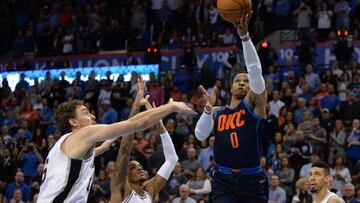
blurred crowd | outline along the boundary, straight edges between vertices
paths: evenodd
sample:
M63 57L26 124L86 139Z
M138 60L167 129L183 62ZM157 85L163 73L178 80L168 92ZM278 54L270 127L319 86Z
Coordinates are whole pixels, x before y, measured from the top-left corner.
M194 1L186 0L124 0L120 1L108 0L101 1L89 0L62 1L58 0L36 1L15 1L3 0L0 6L0 26L3 36L0 40L0 54L9 57L20 57L30 55L38 56L83 53L97 53L102 50L114 50L125 49L129 51L144 51L153 41L160 49L178 49L189 43L192 47L206 47L227 46L238 42L235 31L230 23L226 22L219 16L216 6L216 0L198 0ZM262 40L273 31L287 29L296 30L297 36L292 40L310 38L314 41L324 41L336 37L336 29L347 29L353 39L359 39L360 19L360 1L354 0L253 0L253 16L250 28L251 33L255 42Z
M271 51L260 55L269 96L267 108L268 114L263 135L261 166L268 175L270 182L270 201L283 203L312 202L307 177L312 163L322 160L330 164L333 179L331 189L349 203L360 202L360 65L349 57L345 60L336 53L337 60L332 62L329 68L322 70L313 66L303 43L300 47L299 66L288 60L285 67L276 67ZM148 45L165 49L224 46L236 44L238 39L231 25L222 21L215 8L216 2L209 0L187 1L174 0L118 1L89 1L85 0L65 1L3 1L0 5L0 26L3 31L0 46L0 53L5 56L20 57L32 52L37 55L89 53L113 49L145 50ZM48 72L44 80L30 86L23 76L13 92L4 79L0 89L0 125L1 129L0 150L0 202L36 202L46 157L49 151L60 136L53 121L54 109L62 102L80 98L97 118L97 123L108 124L127 119L136 93L137 72L132 73L130 81L125 82L123 75L115 79L110 71L105 79L97 80L93 71L86 80L82 80L80 71L72 82L65 80L66 71L57 79ZM214 136L200 143L194 136L195 125L203 110L204 102L196 88L201 83L211 93L216 85L218 90L216 106L229 104L231 79L243 68L230 50L226 67L222 73L214 76L203 71L197 76L194 71L196 59L192 51L190 55L183 54L180 68L175 72L171 70L159 75L151 74L147 86L146 93L157 106L166 103L170 98L184 102L200 114L196 116L173 114L165 119L164 123L173 140L179 160L166 186L156 198L155 202L209 202L211 175L216 166L213 156ZM315 42L333 38L337 28L347 28L355 39L359 39L360 1L320 0L313 1L291 0L256 0L253 5L254 10L251 29L255 41L277 29L296 29L299 38L306 38ZM151 178L164 162L160 138L155 127L136 134L131 156L141 163ZM119 139L102 155L97 157L95 163L95 179L90 191L89 202L108 202L110 195L109 179L114 172L114 164L121 139Z
M339 195L349 199L354 198L360 201L360 120L360 73L359 64L354 61L344 67L334 60L330 68L320 73L310 64L300 68L292 67L289 60L288 66L279 70L272 65L264 72L269 98L267 108L268 115L263 133L263 156L260 164L271 180L270 198L284 198L275 202L293 202L297 199L311 198L308 192L309 185L306 178L312 163L322 159L330 164L333 178L331 189ZM62 72L60 78L55 78L47 71L45 79L30 86L23 74L14 91L10 89L5 78L0 89L1 108L0 123L1 127L0 186L2 196L7 202L19 198L30 203L37 195L47 154L56 141L60 137L53 122L53 113L58 104L68 100L81 99L84 103L97 118L97 123L108 124L127 119L137 90L136 85L138 74L133 71L130 81L125 82L123 76L113 79L111 71L106 74L106 79L97 80L93 71L84 82L81 78L81 72L77 73L76 79L71 82L65 80L66 72ZM166 103L170 97L177 101L182 101L199 113L196 117L174 114L166 118L164 123L173 140L179 158L179 162L166 186L156 199L157 202L172 202L176 197L193 199L197 201L209 201L211 175L216 166L213 156L214 136L203 142L198 142L194 135L194 127L203 110L204 102L193 82L195 76L190 74L186 65L182 65L176 74L170 70L164 75L157 78L155 74L150 74L150 79L147 83L146 93L157 106ZM155 174L164 161L159 135L155 127L136 134L131 156L141 163L151 177ZM89 202L105 202L110 198L109 179L114 172L114 163L121 138L102 155L96 158L96 177L90 193ZM216 105L229 104L231 79L242 67L235 62L223 77L210 82L203 77L200 82L211 92L216 85L218 91ZM272 193L279 190L284 192L280 196Z

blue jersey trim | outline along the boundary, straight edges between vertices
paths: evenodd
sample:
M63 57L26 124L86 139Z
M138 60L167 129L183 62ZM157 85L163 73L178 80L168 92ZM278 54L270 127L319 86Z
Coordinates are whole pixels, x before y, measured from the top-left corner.
M249 111L252 116L258 119L262 119L262 117L258 115L255 114L251 109L247 103L245 98L244 97L243 101L245 108Z
M217 170L222 173L225 174L245 174L243 175L255 174L260 173L262 170L260 166L255 167L251 168L247 168L235 169L230 168L217 165Z

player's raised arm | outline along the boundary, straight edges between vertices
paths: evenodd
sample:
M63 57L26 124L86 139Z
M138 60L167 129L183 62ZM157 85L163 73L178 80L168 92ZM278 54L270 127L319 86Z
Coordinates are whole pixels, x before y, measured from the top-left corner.
M267 93L265 87L265 81L262 75L262 70L261 63L256 50L250 38L248 31L248 24L251 17L251 12L242 17L238 22L234 24L237 29L238 34L242 41L244 56L245 61L247 70L249 77L249 81L250 91L246 97L246 100L254 111L257 114L264 117L266 116L266 111L265 107L267 102Z
M145 183L144 188L147 191L154 197L158 194L165 185L172 172L173 171L178 160L178 156L177 155L173 144L171 138L164 125L163 124L162 120L160 120L160 121L157 125L158 131L159 131L162 143L163 151L165 157L165 161L158 171L156 175L151 179L147 182ZM151 109L151 106L148 102L146 105L147 109ZM169 101L172 102L172 99ZM155 108L155 104L153 104L154 106Z
M197 139L201 141L206 140L212 131L214 126L213 113L213 107L216 101L216 98L217 88L215 87L214 86L212 94L210 94L206 91L202 85L200 85L199 88L206 102L203 113L202 114L196 125L195 131L195 135Z
M137 87L138 91L130 113L129 118L133 117L135 115L139 112L140 106L143 105L144 101L144 94L146 84L144 80L140 77L139 79L138 77ZM94 149L95 151L95 156L101 155L103 153L107 151L113 142L117 140L117 138L112 138L114 139L107 140L105 141L99 146ZM149 96L148 95L145 99L146 100L147 100Z
M131 192L131 188L127 180L128 168L128 164L130 157L132 143L134 138L135 134L131 134L131 135L122 137L121 143L115 164L115 172L111 178L111 197L110 202L119 202L123 201L124 197L128 196ZM137 95L131 110L129 117L132 117L138 113L141 106L147 102L148 96L144 97L145 83L143 80L139 80L137 85L138 89Z
M169 104L163 105L157 108L140 113L133 117L127 120L109 125L90 125L93 123L86 123L86 127L82 126L84 120L78 119L75 117L69 118L69 122L71 125L71 130L73 134L65 140L61 147L67 156L74 159L83 159L89 156L89 152L96 142L107 140L134 133L134 132L144 130L158 122L162 118L173 112L178 112L192 114L196 114L193 110L186 106L186 104L182 102L174 102ZM81 116L86 118L86 122L94 122L95 117L91 114L89 112L86 107L81 105L76 108L77 115L84 114ZM58 111L66 111L67 109L60 108ZM65 125L69 125L65 121Z

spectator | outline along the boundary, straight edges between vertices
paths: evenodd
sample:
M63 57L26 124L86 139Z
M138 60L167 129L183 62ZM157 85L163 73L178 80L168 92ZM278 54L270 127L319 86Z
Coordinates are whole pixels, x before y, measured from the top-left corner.
M62 49L62 53L66 54L74 52L74 35L70 29L69 27L66 31L66 33L62 39L63 48Z
M356 163L360 160L360 123L359 119L354 119L353 122L352 126L352 130L347 140L348 145L347 146L347 153L348 159L351 169L354 167L356 167Z
M329 134L333 131L335 124L333 116L332 118L329 109L325 108L321 110L320 121L320 126L326 130L327 136L328 137L331 135ZM314 112L312 113L316 115L316 113Z
M209 201L210 196L209 195L211 191L211 186L209 178L206 175L204 169L200 166L198 166L195 171L194 177L191 179L186 183L190 188L190 197L196 200L204 199L207 201Z
M296 142L292 145L291 146L289 157L290 163L294 169L295 170L295 174L299 174L300 168L307 163L308 163L310 156L312 153L312 149L311 145L307 142L305 141L304 132L303 132L299 130L295 132L296 136Z
M272 175L270 179L270 183L269 198L269 202L267 203L285 203L286 201L286 194L284 189L279 186L279 179L277 175Z
M185 66L187 65L181 65L180 70L180 74L176 74L175 78L174 79L174 85L178 85L180 93L187 93L189 89L189 85L191 78L188 72L188 67Z
M325 41L328 37L331 27L331 19L333 15L332 11L327 9L327 4L325 3L321 3L320 8L318 8L318 13L317 11L316 18L318 19L317 24L317 28L319 33L319 37L318 38L320 42Z
M198 161L200 162L203 169L208 169L210 166L210 157L213 157L214 146L214 142L215 138L216 137L212 136L209 139L209 145L208 147L201 150L199 155L198 157Z
M280 170L276 172L277 177L278 175L279 182L280 187L284 189L286 193L286 196L288 203L293 195L293 186L295 174L294 170L289 166L289 161L287 157L285 156L281 158L280 166L281 164Z
M293 197L291 203L313 203L311 194L308 193L310 186L309 182L307 178L300 178L296 183L296 193Z
M309 173L312 166L312 164L319 162L321 160L320 158L320 154L317 152L313 151L310 157L310 163L308 163L304 165L301 167L300 174L299 173L300 178L307 178L309 177Z
M28 203L30 201L31 197L31 193L30 189L28 185L24 183L24 176L23 172L19 171L18 171L15 176L15 182L8 185L4 194L4 202L10 203L11 199L14 197L14 193L16 189L20 189L22 193L22 199L23 201Z
M354 92L350 91L348 91L347 94L347 100L342 102L340 105L339 116L344 122L344 123L346 127L350 127L353 120L356 119L360 119L359 114L360 116L360 102L355 100L357 99L356 98Z
M346 185L345 183L344 190L345 191L343 197L343 198L345 201L345 203L351 203L355 201L354 194L355 196L355 186L351 183L347 183Z
M325 96L321 99L320 104L321 108L326 108L332 111L336 110L336 112L338 112L340 104L340 100L339 96L335 94L335 89L334 85L330 84L328 84L328 94L330 95Z
M279 91L274 91L273 94L273 99L269 102L270 108L270 112L268 113L275 115L277 117L279 117L279 112L281 108L285 105L280 99Z
M181 185L186 184L187 180L187 179L182 173L182 168L180 163L178 161L175 166L174 170L172 174L167 182L167 184L165 188L165 194L166 192L164 199L172 201L181 191ZM179 190L180 187L180 192ZM161 197L161 192L160 195Z
M236 38L229 28L227 28L226 27L225 32L223 35L219 35L219 38L222 39L222 43L226 46L234 44L237 42Z
M301 4L293 13L294 16L297 16L297 24L298 34L302 37L304 38L309 36L310 35L311 17L312 13L313 13L310 8L307 4L306 2L302 3Z
M347 28L347 30L350 26L350 22L349 15L351 11L351 9L348 2L344 0L338 0L340 1L336 2L334 9L334 11L336 18L336 29Z
M345 148L344 150L345 145L346 135L344 126L342 120L338 119L337 119L335 123L335 127L333 131L333 132L330 133L329 148L329 155L328 162L329 164L333 164L334 157L337 155L344 155L345 153Z
M346 183L350 183L351 181L351 177L349 169L346 167L345 166L345 158L342 154L335 156L334 161L334 167L330 169L330 174L332 175L333 179L331 187L333 190L337 191L338 196L343 196L344 192L344 187Z
M173 203L196 203L196 202L193 198L189 197L190 191L190 187L188 185L182 184L179 189L179 193L180 197L175 198L172 202Z
M313 70L313 66L311 64L307 64L306 66L306 70L305 79L307 83L310 87L310 88L313 93L318 91L319 86L321 82L319 77L318 74L314 73Z
M25 203L22 199L22 193L21 189L17 188L19 189L15 189L14 192L13 198L8 202L12 203Z
M316 117L312 119L312 131L311 133L307 135L307 137L309 141L313 151L316 151L322 153L320 154L325 154L325 146L327 145L327 141L326 130L320 126L320 121L318 117Z
M195 148L191 147L187 149L187 159L182 162L182 167L184 171L184 175L189 176L194 176L197 168L202 165L200 163L197 159L196 161L196 152Z
M38 151L37 146L35 146L33 142L30 142L22 149L18 157L18 160L23 162L23 169L25 177L25 182L29 185L31 185L32 181L32 179L36 177L37 176L37 172L38 164L43 162L44 161L42 156L41 155Z
M153 80L155 81L151 81L149 89L149 93L150 97L149 98L149 102L154 102L156 106L160 106L160 105L164 104L165 94L164 90L163 88L159 86L159 84L157 80Z
M9 148L3 148L2 151L0 158L0 172L1 170L0 177L0 193L2 193L5 191L6 187L9 183L14 182L14 178L17 170L17 165L16 163L11 156L11 152Z
M304 112L308 111L308 108L306 106L306 101L305 99L300 97L299 99L298 97L297 103L297 107L298 107L296 111L295 109L294 115L294 119L295 123L299 124L300 123L304 121L304 116L303 118Z

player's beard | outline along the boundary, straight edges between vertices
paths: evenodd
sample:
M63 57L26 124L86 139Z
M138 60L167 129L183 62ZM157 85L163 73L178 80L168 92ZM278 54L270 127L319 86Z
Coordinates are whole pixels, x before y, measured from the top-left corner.
M317 191L317 189L315 188L311 188L310 191L311 193L315 194Z

